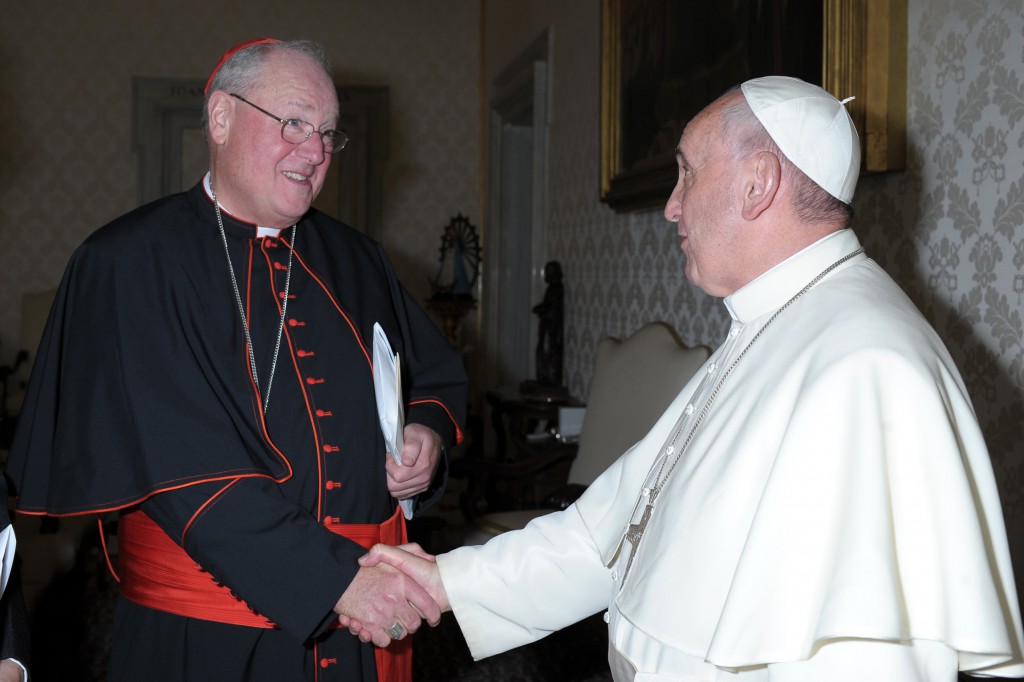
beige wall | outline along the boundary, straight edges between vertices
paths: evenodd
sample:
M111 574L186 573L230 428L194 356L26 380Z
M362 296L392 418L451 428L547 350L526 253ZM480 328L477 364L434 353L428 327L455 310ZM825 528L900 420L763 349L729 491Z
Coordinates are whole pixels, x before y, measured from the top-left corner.
M909 0L908 116L910 162L907 171L862 179L854 204L858 215L855 226L870 254L901 283L943 337L962 370L991 449L1019 576L1024 573L1024 189L1024 8L999 0L962 3ZM723 306L686 283L674 231L657 211L616 215L598 201L599 1L513 2L487 1L486 71L493 77L548 24L555 27L548 257L562 261L567 296L566 379L574 395L585 396L596 345L604 335L625 336L652 319L670 322L687 343L717 346L728 326Z
M402 278L421 299L429 294L428 276L434 275L442 229L459 211L475 223L480 220L479 155L479 0L441 0L429 3L411 0L284 3L268 0L238 2L105 0L101 3L2 3L3 19L0 23L0 343L0 364L12 361L20 328L20 293L48 288L58 283L71 250L93 230L136 205L136 160L132 144L132 76L206 78L225 47L255 36L316 39L328 48L339 83L390 86L390 156L385 168L383 228L380 235Z

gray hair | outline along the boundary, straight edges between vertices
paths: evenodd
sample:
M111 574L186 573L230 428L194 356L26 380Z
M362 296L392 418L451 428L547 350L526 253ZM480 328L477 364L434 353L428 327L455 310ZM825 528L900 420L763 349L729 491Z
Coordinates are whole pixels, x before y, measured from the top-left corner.
M204 99L201 122L202 135L207 139L209 122L208 103L210 94L218 89L246 97L262 76L262 68L267 56L273 51L286 50L306 56L319 65L328 78L333 81L333 71L325 48L316 42L308 40L293 40L273 43L260 43L244 48L230 57L213 76Z
M810 222L834 222L838 220L845 229L852 221L854 212L852 206L839 200L821 187L800 170L780 149L754 114L744 96L739 96L722 105L719 119L722 138L728 141L734 152L736 159L760 151L768 151L778 156L783 176L788 178L792 190L794 210L801 219ZM740 91L738 86L734 86L726 94Z

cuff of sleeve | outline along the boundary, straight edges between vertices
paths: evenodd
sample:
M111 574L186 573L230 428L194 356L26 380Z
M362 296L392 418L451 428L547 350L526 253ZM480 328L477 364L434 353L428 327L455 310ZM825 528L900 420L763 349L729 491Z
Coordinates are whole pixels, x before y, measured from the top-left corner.
M308 641L316 639L324 634L334 625L338 618L338 614L332 608L324 617L322 621L318 624L311 634Z
M417 423L434 430L441 438L443 443L449 447L456 444L459 436L457 425L447 411L437 403L417 403L407 407L406 416L406 423Z
M437 502L443 495L448 483L449 473L448 448L442 441L441 450L441 458L429 488L415 497L414 514L417 516Z
M29 678L28 672L26 667L17 659L13 658L8 658L8 660L16 665L20 668L22 672L22 676L21 678L23 682L28 682Z

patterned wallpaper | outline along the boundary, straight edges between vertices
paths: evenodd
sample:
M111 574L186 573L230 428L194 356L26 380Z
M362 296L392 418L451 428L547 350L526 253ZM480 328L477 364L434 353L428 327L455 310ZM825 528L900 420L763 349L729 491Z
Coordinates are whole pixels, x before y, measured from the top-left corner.
M457 212L479 221L479 0L441 0L432 4L411 0L286 3L264 0L205 2L199 0L153 1L107 0L102 3L64 3L57 12L51 3L3 3L0 37L0 227L0 364L12 361L20 331L20 294L55 286L74 247L101 225L136 205L136 156L132 146L132 76L205 78L226 47L256 35L314 39L327 46L339 83L390 87L390 157L385 167L382 241L388 249L400 276L420 299L429 294L428 276L434 275L442 229Z
M989 445L999 479L1005 512L1019 544L1024 532L1024 295L1024 11L1019 2L911 2L908 107L910 121L910 168L901 176L873 178L864 184L857 207L867 248L897 279L941 333L964 376ZM1018 554L1018 576L1024 568L1024 555Z
M909 164L904 172L861 178L855 202L855 227L871 256L899 281L947 343L964 376L990 447L1002 497L1018 576L1024 576L1024 224L1024 9L1018 0L909 0L908 84ZM727 315L719 300L704 295L686 282L674 230L657 211L616 215L597 202L598 85L593 65L598 63L599 19L597 4L578 1L574 28L556 28L555 120L552 127L550 257L562 260L567 291L566 376L574 395L585 396L597 342L605 335L624 336L651 319L672 323L686 343L717 346L727 329Z

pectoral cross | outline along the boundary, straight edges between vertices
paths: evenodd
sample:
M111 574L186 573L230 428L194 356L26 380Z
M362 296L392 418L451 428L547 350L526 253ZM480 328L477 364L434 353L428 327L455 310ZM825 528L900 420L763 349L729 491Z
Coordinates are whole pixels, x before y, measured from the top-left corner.
M645 532L653 512L655 501L658 491L654 489L649 492L648 502L645 507L639 522L628 525L625 535L625 539L630 542L630 551L625 570L622 577L623 586L628 576L640 542Z

